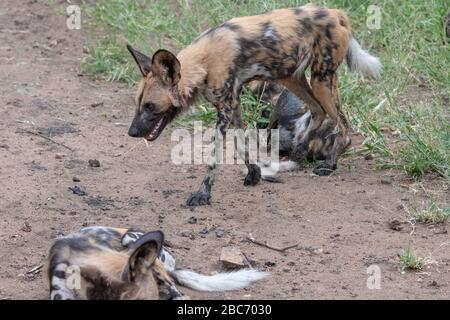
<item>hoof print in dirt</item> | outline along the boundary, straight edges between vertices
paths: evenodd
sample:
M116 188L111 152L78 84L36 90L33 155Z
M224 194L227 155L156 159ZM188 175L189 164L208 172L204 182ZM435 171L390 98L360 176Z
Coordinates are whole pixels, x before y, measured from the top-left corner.
M198 192L193 194L188 198L187 203L187 205L193 207L195 206L210 205L210 201L211 195L206 193L200 192Z
M255 165L250 168L249 169L247 176L245 178L244 182L244 186L254 186L258 184L260 182L261 178L261 169L257 166Z
M328 176L332 174L334 172L335 168L334 169L329 166L330 165L324 164L319 164L314 168L313 173L319 176Z

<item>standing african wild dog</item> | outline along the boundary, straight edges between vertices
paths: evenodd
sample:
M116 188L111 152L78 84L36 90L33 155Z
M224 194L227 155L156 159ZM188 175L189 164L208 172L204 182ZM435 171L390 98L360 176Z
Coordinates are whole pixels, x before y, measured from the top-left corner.
M381 65L378 59L362 49L353 36L347 16L344 11L308 5L303 7L288 9L281 9L255 16L235 18L205 32L176 56L169 51L159 50L150 58L129 46L129 50L139 67L143 77L139 85L136 101L137 111L129 130L129 135L133 137L143 137L150 141L155 140L170 121L182 111L193 105L198 95L204 95L218 110L215 141L216 152L231 121L239 128L242 128L240 109L240 93L244 84L254 79L265 80L275 80L284 85L306 103L316 121L312 121L310 125L320 126L327 113L336 124L340 110L336 70L345 58L350 68L373 77L380 77ZM218 169L216 158L208 162L208 172L198 191L190 196L187 203L191 206L209 204L212 186ZM256 185L261 177L261 169L255 164L250 163L247 146L244 150L238 150L248 169L244 185ZM311 86L308 84L304 72L311 65Z
M245 269L227 273L221 273L211 276L203 275L187 270L176 269L174 257L163 247L164 237L162 231L157 231L145 233L137 230L102 227L86 227L75 233L58 239L51 248L47 265L47 271L50 287L50 299L55 300L68 300L79 299L102 300L161 299L182 299L187 298L176 288L175 283L200 291L215 291L236 290L247 286L253 282L266 277L267 273L249 269Z

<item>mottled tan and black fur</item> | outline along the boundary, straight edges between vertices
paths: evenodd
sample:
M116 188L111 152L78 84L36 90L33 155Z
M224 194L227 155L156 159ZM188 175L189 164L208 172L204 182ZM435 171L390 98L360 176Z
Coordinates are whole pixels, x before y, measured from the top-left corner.
M278 81L303 100L309 106L312 116L317 120L311 123L319 127L327 114L334 123L338 123L339 101L336 70L345 58L351 68L375 77L379 75L381 66L378 60L362 49L353 37L347 16L343 11L308 5L303 7L288 9L281 9L255 16L235 18L205 32L176 56L168 51L160 49L150 58L129 46L130 51L140 68L143 78L139 86L136 102L138 106L136 114L128 134L134 137L144 137L150 140L156 139L168 123L182 110L193 104L199 95L203 95L217 108L218 114L215 143L217 148L231 121L238 127L243 128L240 113L240 93L244 84L254 79ZM208 172L199 190L188 199L188 206L208 204L211 196L211 189L217 170L217 161L209 161ZM249 162L248 150L238 150L248 169L244 185L255 185L260 181L261 171L257 165ZM305 70L311 66L311 86L306 79Z
M84 228L77 232L56 240L50 250L46 269L48 277L50 290L50 300L72 300L77 299L98 300L183 299L187 298L176 288L176 283L199 291L222 291L242 288L266 276L264 272L246 269L228 273L221 273L211 276L202 275L188 270L175 269L175 260L164 246L164 235L161 231L145 232L134 229L123 229L97 226Z
M270 129L278 129L280 159L285 159L287 156L288 162L264 163L262 171L263 178L272 181L272 177L275 171L284 171L297 169L301 167L305 161L320 161L313 170L316 175L330 175L337 167L337 163L340 156L351 145L350 129L342 122L334 123L327 115L319 127L315 130L310 130L310 123L315 121L305 103L287 89L277 86L272 83L258 82L252 82L252 91L256 97L260 97L274 105L273 110L266 110L271 114L264 116L269 119L268 127L260 127ZM346 118L342 113L341 117ZM269 92L264 92L268 88ZM272 107L269 105L267 109Z

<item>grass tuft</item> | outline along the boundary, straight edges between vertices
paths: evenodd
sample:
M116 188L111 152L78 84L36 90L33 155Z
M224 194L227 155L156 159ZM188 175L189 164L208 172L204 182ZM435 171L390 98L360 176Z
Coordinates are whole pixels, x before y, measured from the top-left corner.
M414 216L415 221L422 223L431 224L442 224L447 223L450 218L450 207L442 208L438 205L436 201L432 201L428 209L417 211Z
M424 258L419 257L413 252L411 248L407 247L409 248L402 250L398 257L398 262L402 271L408 270L412 270L414 271L423 269L423 268L426 264L426 259Z

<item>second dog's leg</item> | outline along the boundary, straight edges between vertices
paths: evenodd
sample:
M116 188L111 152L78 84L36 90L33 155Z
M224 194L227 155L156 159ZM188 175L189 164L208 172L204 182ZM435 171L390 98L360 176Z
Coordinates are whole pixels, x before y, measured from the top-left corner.
M326 115L320 104L316 100L308 83L305 75L301 75L300 79L292 78L283 79L280 82L296 95L303 100L311 112L311 118L304 133L299 141L295 141L291 155L292 159L301 162L305 160L309 151L309 144L311 135L318 129L325 118Z
M245 138L244 131L242 130L242 132L238 133L238 140L237 149L239 157L244 160L246 166L248 171L244 181L244 186L253 186L259 183L261 179L261 170L258 165L254 163L250 163L250 158L249 145L245 143ZM232 109L234 110L233 116L233 120L235 127L239 129L243 129L243 124L241 112L240 97L241 88L234 91L235 93L231 100Z
M260 167L256 164L250 163L249 145L245 143L245 136L242 134L238 134L238 138L239 140L237 145L238 149L239 156L243 159L248 170L248 172L245 178L244 183L245 186L253 186L259 183L261 179L261 171ZM241 125L240 129L243 129L240 111L239 114L235 113L235 117L240 125ZM234 110L240 110L240 106Z

